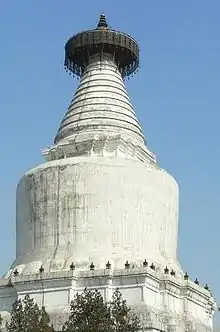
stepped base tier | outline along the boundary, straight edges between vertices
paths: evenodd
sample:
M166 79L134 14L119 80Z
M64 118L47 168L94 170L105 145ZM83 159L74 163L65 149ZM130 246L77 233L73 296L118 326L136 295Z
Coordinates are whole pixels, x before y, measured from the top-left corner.
M39 306L46 306L47 310L50 315L54 326L57 331L61 331L62 324L67 320L68 316L70 301L74 299L75 294L83 291L85 287L92 290L97 289L101 292L106 301L111 300L111 296L114 290L118 287L122 293L127 302L138 315L145 330L149 331L196 332L205 332L212 331L212 319L215 306L209 291L191 281L179 276L174 276L169 273L165 275L164 270L157 267L154 270L150 266L140 268L114 269L75 271L61 271L18 276L10 278L10 282L6 279L2 279L0 283L0 306L1 314L6 322L12 303L18 298L23 299L27 293L37 302Z
M103 14L97 28L72 37L66 44L65 65L70 72L80 77L80 83L55 137L54 145L43 151L46 162L27 172L20 180L17 190L16 219L16 258L11 267L0 280L0 311L6 322L13 302L29 294L40 306L45 305L57 330L61 330L61 325L67 317L70 303L76 293L86 288L100 290L107 301L116 287L120 289L124 297L140 317L145 329L152 331L200 332L212 331L212 323L215 304L209 289L189 280L188 275L183 273L177 258L179 206L178 185L172 177L158 166L155 156L146 144L144 135L125 87L123 79L136 71L139 63L139 48L134 39L128 35L109 29Z

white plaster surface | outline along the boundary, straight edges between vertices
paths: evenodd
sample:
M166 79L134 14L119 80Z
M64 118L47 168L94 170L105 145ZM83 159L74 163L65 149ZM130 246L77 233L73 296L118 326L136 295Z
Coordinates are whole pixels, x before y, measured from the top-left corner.
M180 270L176 258L178 218L178 186L171 176L161 169L148 163L143 163L127 159L115 158L80 157L74 158L62 159L43 164L27 173L21 180L18 186L17 197L17 245L16 260L12 268L18 267L19 273L36 273L43 264L45 271L68 269L72 261L79 268L88 268L92 261L96 267L103 268L108 260L117 268L123 268L126 261L139 266L145 258L163 267L167 265L176 270Z
M59 329L63 321L67 318L69 305L76 292L80 292L86 287L100 290L107 301L115 288L119 287L127 301L139 315L145 328L152 331L201 332L212 332L212 322L215 305L211 293L203 287L183 278L183 273L177 259L179 201L177 184L173 178L156 164L156 157L145 144L144 136L127 93L121 76L112 58L104 54L102 60L96 56L92 57L69 108L60 126L53 146L43 152L47 162L31 170L22 177L17 187L16 226L16 260L0 281L0 311L6 321L12 304L18 298L22 298L28 293L40 305L45 305L51 316L55 327ZM90 272L89 267L93 261L96 270ZM104 269L108 260L111 264L111 270ZM70 265L73 261L76 270L70 272ZM148 267L141 267L145 258L148 262ZM130 263L130 268L125 269L125 261ZM166 266L169 270L168 274L163 273ZM155 271L150 268L152 262L155 266ZM170 274L172 268L175 272L175 276ZM42 265L44 272L38 272ZM14 276L15 268L19 274Z

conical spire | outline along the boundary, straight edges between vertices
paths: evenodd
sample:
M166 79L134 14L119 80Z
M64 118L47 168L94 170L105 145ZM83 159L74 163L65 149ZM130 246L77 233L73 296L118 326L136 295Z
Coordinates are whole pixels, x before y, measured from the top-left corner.
M65 47L65 64L67 69L75 75L80 76L81 80L69 107L61 123L54 141L55 145L49 149L44 151L44 155L47 156L47 160L53 160L57 158L65 158L77 156L90 155L104 156L109 153L115 156L120 155L121 158L132 158L138 160L149 162L156 162L155 157L151 151L146 147L144 135L137 118L124 84L123 78L130 75L137 69L139 62L139 49L138 45L133 38L128 35L110 29L106 21L105 15L101 14L97 27L97 29L77 34L70 38ZM117 152L122 150L122 153Z
M143 133L127 92L121 75L112 55L104 52L100 58L99 52L91 56L88 64L81 78L80 83L61 123L54 142L56 144L43 152L48 160L72 157L80 155L94 156L105 156L107 150L107 155L118 156L121 158L130 158L147 162L156 162L154 154L146 147Z
M104 28L108 28L108 26L105 15L104 14L103 12L100 16L99 22L97 26L97 29Z
M73 99L63 120L62 121L54 143L70 138L76 138L88 136L94 138L98 134L102 135L121 134L124 138L129 139L137 144L144 145L144 135L136 117L135 112L131 103L120 73L115 63L112 55L104 53L101 60L99 53L92 56L84 74L82 75L80 83L76 91Z

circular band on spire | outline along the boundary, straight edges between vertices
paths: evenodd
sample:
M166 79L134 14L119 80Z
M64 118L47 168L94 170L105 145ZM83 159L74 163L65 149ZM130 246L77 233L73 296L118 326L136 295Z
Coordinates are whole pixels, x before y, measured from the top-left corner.
M68 40L65 46L65 69L76 76L81 77L87 66L90 58L92 55L100 53L100 54L107 53L111 54L114 58L120 72L123 78L136 72L139 67L139 47L137 42L128 34L110 29L106 21L105 15L101 14L97 29L84 31L75 35Z

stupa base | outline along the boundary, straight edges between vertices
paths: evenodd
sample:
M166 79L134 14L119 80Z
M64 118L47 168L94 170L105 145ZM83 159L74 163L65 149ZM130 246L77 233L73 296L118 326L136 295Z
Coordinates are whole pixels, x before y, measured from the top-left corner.
M193 331L202 332L213 331L212 323L215 304L210 291L195 283L182 277L178 277L168 274L164 274L164 271L155 271L148 267L136 268L116 270L107 269L105 270L81 271L69 271L42 273L34 275L23 275L14 277L11 279L2 279L0 282L0 310L5 324L13 303L17 299L22 299L27 293L40 306L45 306L57 331L61 330L62 325L68 317L69 306L76 293L83 291L86 287L90 289L98 289L106 300L110 300L113 292L118 287L129 305L136 311L140 318L145 330L152 331L174 331L178 332Z

